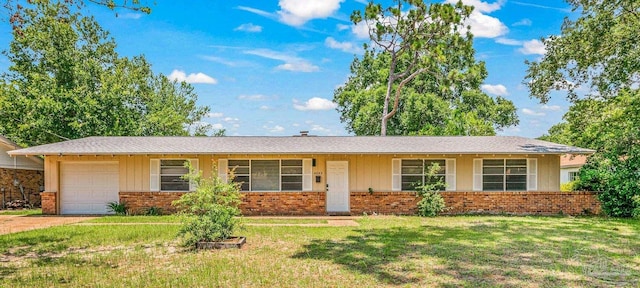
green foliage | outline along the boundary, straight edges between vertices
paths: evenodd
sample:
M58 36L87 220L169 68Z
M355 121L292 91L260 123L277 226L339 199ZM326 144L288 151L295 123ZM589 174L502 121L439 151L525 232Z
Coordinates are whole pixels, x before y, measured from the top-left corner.
M20 144L29 146L97 135L111 136L182 135L205 133L209 126L199 124L201 119L208 113L209 108L196 106L197 97L191 85L169 80L166 76L153 73L151 66L143 56L128 58L119 56L116 51L116 44L107 31L103 30L92 17L84 17L70 8L68 4L44 0L31 1L22 10L19 29L14 29L9 50L4 52L10 63L9 72L3 74L0 84L0 132Z
M163 214L163 209L159 207L153 206L151 207L149 207L144 210L144 215L151 216L159 216Z
M210 178L202 178L201 173L195 173L190 166L190 171L193 172L186 176L197 185L196 191L184 194L180 199L173 202L172 204L177 207L182 217L182 225L178 234L183 237L183 242L185 246L194 246L198 242L207 242L224 240L230 237L238 227L239 223L238 217L242 213L238 207L240 203L240 194L238 184L229 181L225 181L215 175Z
M107 205L107 211L115 213L116 215L120 215L120 216L129 214L128 213L128 208L125 202L121 202L113 201L114 202L109 202Z
M602 205L602 209L607 215L615 217L630 217L634 215L634 211L640 207L634 199L640 195L640 147L637 145L631 149L629 153L622 157L615 153L601 153L591 156L585 165L580 169L580 178L577 189L583 190L600 191L599 198Z
M632 200L633 200L634 208L632 214L633 217L637 219L640 219L640 195L635 195Z
M583 85L590 85L592 94L608 97L616 95L622 89L633 87L637 87L638 81L637 74L640 70L640 50L636 44L640 34L640 1L615 1L569 0L575 11L579 11L580 15L575 21L566 18L562 26L560 35L550 37L543 40L547 51L541 61L528 63L529 67L523 84L527 85L532 96L539 98L543 103L548 102L550 90L567 90L569 99L578 100L577 88Z
M422 183L416 187L417 196L421 198L417 205L418 207L418 215L425 217L434 217L446 209L445 202L442 196L439 192L446 188L446 185L441 177L436 176L436 174L440 169L439 164L435 163L430 167L427 167L425 173L425 183Z
M480 86L488 75L484 63L475 61L472 34L463 34L459 31L472 9L459 3L455 5L437 3L428 5L421 1L408 1L398 0L387 8L371 2L363 13L355 10L351 17L354 23L365 21L369 26L372 46L365 45L365 53L361 58L355 57L350 68L351 74L345 84L334 91L334 100L348 131L358 135L494 135L495 131L518 123L515 107L512 102L500 97L494 99L480 91ZM405 6L411 8L401 13Z

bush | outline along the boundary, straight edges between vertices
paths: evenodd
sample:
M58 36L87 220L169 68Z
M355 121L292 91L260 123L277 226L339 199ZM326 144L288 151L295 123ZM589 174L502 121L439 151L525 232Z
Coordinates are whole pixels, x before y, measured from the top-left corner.
M149 207L144 210L144 215L151 216L159 216L163 214L162 208L153 206L151 207Z
M119 203L120 202L113 201L115 202L110 202L107 204L107 208L108 212L113 212L117 215L127 215L128 213L128 208L125 202L124 201Z
M612 217L631 217L639 206L634 200L640 193L640 149L636 148L630 151L627 155L622 156L613 153L609 154L601 153L597 153L590 157L586 164L581 168L579 176L578 189L583 190L596 191L600 192L598 196L601 203L603 212Z
M185 177L197 184L196 192L186 193L179 199L172 203L178 210L182 218L182 226L179 231L179 236L183 237L183 244L186 246L194 246L198 242L208 242L221 241L230 237L239 225L239 219L235 216L240 216L240 210L238 206L240 202L239 186L235 183L224 181L216 175L207 179L202 178L200 173L193 173L191 166L190 169L191 173Z
M561 184L560 189L563 192L567 192L576 191L575 188L577 184L577 181L572 181L565 183Z
M425 217L434 217L446 209L445 202L440 192L446 187L446 185L441 177L435 175L440 168L437 163L429 167L425 173L425 178L426 182L416 187L417 196L421 198L417 205L418 207L418 215Z

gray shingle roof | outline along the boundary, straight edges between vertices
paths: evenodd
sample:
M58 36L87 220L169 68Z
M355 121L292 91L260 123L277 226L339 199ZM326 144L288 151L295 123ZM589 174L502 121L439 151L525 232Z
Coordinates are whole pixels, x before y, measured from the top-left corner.
M441 137L417 136L386 136L304 137L264 137L243 136L239 137L91 137L9 151L9 155L124 155L147 154L430 154L580 154L591 154L593 150L574 147L533 139L511 136L463 136Z

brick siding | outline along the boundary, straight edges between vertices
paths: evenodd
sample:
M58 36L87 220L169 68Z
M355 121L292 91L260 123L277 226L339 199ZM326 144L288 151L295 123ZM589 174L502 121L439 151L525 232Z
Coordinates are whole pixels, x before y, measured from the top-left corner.
M32 205L39 207L41 202L40 193L40 188L43 184L43 171L18 169L17 170L4 168L0 168L0 188L4 188L5 192L4 193L0 192L0 197L4 197L4 201L18 200L18 199L22 200L23 198L19 188L13 185L14 179L14 174L23 187L27 198ZM0 203L0 209L2 206Z
M42 203L42 214L49 215L53 215L58 214L58 212L56 208L57 200L57 192L41 192L40 195Z
M120 203L126 203L130 214L143 214L146 209L153 207L160 208L162 213L173 213L177 210L172 206L172 202L180 198L185 192L119 192L119 199Z
M495 214L501 213L514 214L537 214L544 215L559 214L578 215L587 213L598 214L602 211L596 193L592 192L441 192L447 207L446 214L484 213ZM414 192L375 192L371 194L367 192L352 192L350 196L351 214L355 215L364 213L395 214L415 214L417 210L416 204L419 200Z
M242 192L242 204L240 205L243 215L326 215L326 192Z
M481 213L534 214L547 215L558 214L577 215L587 213L600 214L601 208L596 193L592 192L441 192L448 208L445 214ZM242 202L240 206L243 215L326 215L326 192L242 192ZM350 192L350 199L351 215L358 215L366 213L413 215L417 210L416 204L419 200L414 192ZM171 213L176 211L170 204L185 192L120 192L120 201L126 202L132 214L143 213L146 208L153 207L159 207L166 213ZM43 214L56 214L56 192L42 192Z

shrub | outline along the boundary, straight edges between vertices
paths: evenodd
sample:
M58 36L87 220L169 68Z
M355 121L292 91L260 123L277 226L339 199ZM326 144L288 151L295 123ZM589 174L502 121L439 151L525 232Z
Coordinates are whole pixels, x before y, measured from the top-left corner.
M179 199L172 203L178 210L182 218L182 225L179 231L179 236L183 237L183 244L186 246L194 246L199 242L206 242L221 241L230 237L239 225L239 219L235 216L240 216L240 210L238 206L240 203L240 197L239 188L237 184L230 181L225 181L221 179L216 175L206 179L202 178L201 173L194 173L192 168L189 167L192 172L185 177L196 183L197 187L195 192L186 193Z
M107 208L108 212L113 212L117 215L127 215L128 213L128 208L125 202L124 201L119 203L120 202L112 201L114 202L110 202L107 204Z
M590 157L586 164L581 169L579 175L578 189L582 190L599 191L598 197L601 203L603 212L609 216L618 217L631 217L638 206L639 205L632 200L640 194L640 149L637 147L632 147L628 154L622 156L612 153L597 153Z
M446 209L445 202L440 193L446 186L442 178L435 175L440 168L439 165L436 163L427 168L425 172L425 182L417 186L416 187L417 196L421 198L417 205L418 207L418 215L425 217L434 217Z
M153 206L151 207L149 207L144 210L144 214L148 216L158 216L163 214L162 209L163 208Z
M575 188L577 184L577 181L572 181L565 183L561 184L560 189L560 190L564 192L568 192L575 191Z

